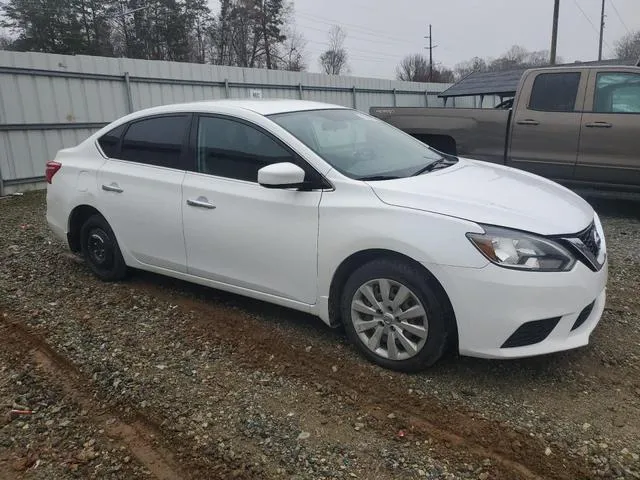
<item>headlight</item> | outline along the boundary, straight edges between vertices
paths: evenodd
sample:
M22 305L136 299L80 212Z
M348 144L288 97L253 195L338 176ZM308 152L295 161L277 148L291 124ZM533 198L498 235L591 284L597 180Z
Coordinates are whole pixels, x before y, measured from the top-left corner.
M597 259L598 263L601 265L603 264L605 259L607 250L606 246L606 242L604 232L604 230L599 217L597 213L594 212L594 222L597 233L600 239L600 246L599 253Z
M508 268L535 271L567 271L572 268L576 260L570 252L559 244L549 239L517 231L497 227L481 226L485 230L485 234L467 233L469 239L483 255L496 265Z

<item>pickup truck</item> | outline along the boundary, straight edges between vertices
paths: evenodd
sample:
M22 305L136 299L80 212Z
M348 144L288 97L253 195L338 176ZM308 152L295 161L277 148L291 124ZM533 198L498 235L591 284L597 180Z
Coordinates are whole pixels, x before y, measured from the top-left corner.
M623 66L570 66L566 67L546 67L527 70L523 73L512 101L504 102L497 108L457 108L371 107L370 113L410 134L441 152L511 166L546 177L571 187L600 191L640 193L640 68Z

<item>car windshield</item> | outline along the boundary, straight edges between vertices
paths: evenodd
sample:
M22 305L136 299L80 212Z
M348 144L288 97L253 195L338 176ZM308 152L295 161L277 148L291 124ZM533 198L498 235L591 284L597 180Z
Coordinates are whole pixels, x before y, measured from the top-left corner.
M441 161L444 156L423 143L382 121L354 110L344 109L330 109L328 110L313 110L269 115L269 118L287 130L337 170L350 178L378 180L407 177L428 170L428 165Z

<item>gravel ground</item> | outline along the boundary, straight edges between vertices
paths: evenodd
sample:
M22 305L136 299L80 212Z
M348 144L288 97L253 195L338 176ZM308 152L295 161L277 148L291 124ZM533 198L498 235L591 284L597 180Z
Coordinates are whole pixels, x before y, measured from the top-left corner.
M142 272L123 283L102 284L49 233L44 220L44 196L42 192L0 199L0 409L0 478L161 478L367 479L420 478L526 479L541 478L640 478L640 208L634 204L596 202L605 226L611 263L608 306L589 347L570 352L519 361L488 361L451 356L426 373L408 375L385 371L366 362L346 343L343 332L325 327L319 320L285 309Z

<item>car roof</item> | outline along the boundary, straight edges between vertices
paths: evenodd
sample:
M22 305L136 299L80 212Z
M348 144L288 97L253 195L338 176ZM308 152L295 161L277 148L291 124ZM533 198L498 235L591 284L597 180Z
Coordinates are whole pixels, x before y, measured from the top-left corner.
M217 100L165 105L148 109L138 111L137 114L142 115L168 113L189 110L201 112L217 112L221 107L228 111L229 108L235 109L252 111L261 115L265 115L301 111L329 109L345 109L346 107L332 104L301 100L275 99L256 100L252 99L230 99L228 100Z

